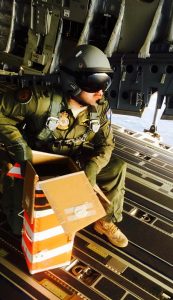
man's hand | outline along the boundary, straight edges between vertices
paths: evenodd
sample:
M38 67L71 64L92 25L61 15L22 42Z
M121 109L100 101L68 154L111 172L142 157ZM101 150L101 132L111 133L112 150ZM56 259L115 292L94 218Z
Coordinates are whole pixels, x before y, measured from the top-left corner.
M32 151L25 141L21 139L19 141L18 139L15 143L11 143L13 144L7 146L7 149L9 154L13 160L20 163L25 161L33 159L32 158Z
M92 186L94 186L96 183L97 170L98 170L97 164L94 162L90 161L86 166L84 170L86 175Z

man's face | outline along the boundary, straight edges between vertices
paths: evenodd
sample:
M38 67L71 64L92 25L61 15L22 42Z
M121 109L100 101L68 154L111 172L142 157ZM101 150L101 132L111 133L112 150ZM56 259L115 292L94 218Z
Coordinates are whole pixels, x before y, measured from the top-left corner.
M101 90L93 93L89 93L84 91L82 91L78 96L82 101L86 103L86 105L95 105L97 101L101 99L103 95L103 91Z

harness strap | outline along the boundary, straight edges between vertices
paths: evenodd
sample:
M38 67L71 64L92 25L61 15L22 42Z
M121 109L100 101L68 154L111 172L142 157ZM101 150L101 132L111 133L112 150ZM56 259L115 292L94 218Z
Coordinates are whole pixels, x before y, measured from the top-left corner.
M53 144L56 146L66 146L70 147L73 146L79 146L84 142L86 141L87 137L91 131L89 128L85 133L78 137L69 139L60 139L62 140L58 139L53 142Z
M90 130L96 133L96 131L97 133L100 127L100 119L98 115L98 113L95 106L91 106L89 107L90 121Z
M90 106L89 109L89 117L90 117L89 121L89 125L88 129L85 133L78 137L69 139L64 139L58 140L58 139L53 142L54 145L59 146L70 146L68 147L74 146L78 146L85 142L88 136L91 132L95 132L95 133L99 130L100 126L100 120L95 106Z
M39 141L44 141L49 139L52 140L53 136L52 132L56 129L58 121L59 121L58 114L60 113L62 106L62 96L60 95L54 94L52 91L51 100L51 104L49 110L48 119L47 117L46 125L42 130L37 137ZM99 117L95 106L89 106L89 127L87 131L85 133L78 137L69 139L64 139L60 140L56 139L52 141L54 145L61 146L66 145L70 147L71 146L80 145L84 142L85 142L90 132L94 132L95 133L99 130L100 126L100 119Z
M54 131L56 127L58 120L58 114L61 110L62 96L57 94L54 94L54 91L52 91L51 98L51 103L50 105L48 117L46 121L46 125L41 131L37 137L38 139L43 141L44 140L50 138L48 137L52 137L52 131Z

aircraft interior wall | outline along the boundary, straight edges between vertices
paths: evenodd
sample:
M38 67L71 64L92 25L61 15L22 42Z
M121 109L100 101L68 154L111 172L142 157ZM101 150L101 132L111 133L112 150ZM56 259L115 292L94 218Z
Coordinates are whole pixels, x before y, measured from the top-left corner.
M87 0L56 1L28 0L23 2L19 0L0 0L0 12L1 16L0 27L1 36L0 49L1 75L10 75L7 82L29 85L38 79L15 77L15 75L39 75L52 74L57 70L62 58L70 52L75 45L88 43L98 46L106 53L114 69L113 81L108 95L113 112L141 116L143 111L148 105L150 97L154 92L158 92L157 108L160 108L165 96L166 106L162 118L173 120L173 102L172 79L173 75L172 52L172 26L173 4L171 0L119 0L91 1ZM1 90L4 90L6 76L1 76ZM47 83L51 84L53 79L46 79Z

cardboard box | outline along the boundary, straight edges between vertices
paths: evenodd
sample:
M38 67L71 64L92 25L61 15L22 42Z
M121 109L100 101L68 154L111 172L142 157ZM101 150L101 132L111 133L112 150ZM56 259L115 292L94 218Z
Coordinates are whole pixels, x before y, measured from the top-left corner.
M27 240L27 236L23 234L22 239L22 247L24 254L27 266L30 273L31 274L35 274L39 272L43 272L43 271L65 266L70 264L73 245L73 241L70 241L61 246L56 247L51 250L49 250L45 249L41 251L34 254L31 254L29 250L29 240Z
M98 197L99 191L95 192L89 182L84 172L79 170L72 160L65 156L43 153L44 152L33 151L33 164L28 162L26 168L26 173L24 183L24 189L23 206L25 211L22 241L22 246L28 267L31 274L59 266L65 265L69 263L73 245L73 239L76 232L106 215L105 210L101 202Z
M79 170L72 160L68 157L40 152L37 161L34 157L34 164L27 162L26 173L24 183L24 191L23 206L30 218L32 224L33 219L36 185L43 191L43 192L51 207L54 211L59 221L63 227L66 233L74 233L104 216L106 214L102 204L93 188L89 182L84 172ZM37 156L38 152L36 152Z
M71 254L73 246L73 239L70 240L69 235L65 233L63 228L53 210L47 200L43 192L40 188L38 183L36 186L35 194L33 216L32 222L25 209L24 214L24 218L22 234L22 246L28 268L30 273L32 274L57 267L61 267L69 264L71 259Z
M48 210L38 211L34 216L34 221L32 225L29 218L29 217L25 211L24 216L24 220L22 238L22 247L25 257L28 268L30 273L33 274L50 269L58 267L66 266L70 263L72 250L73 246L73 240L70 240L68 234L65 233L62 227L55 218L57 216L53 213L50 214L50 209L46 209Z

